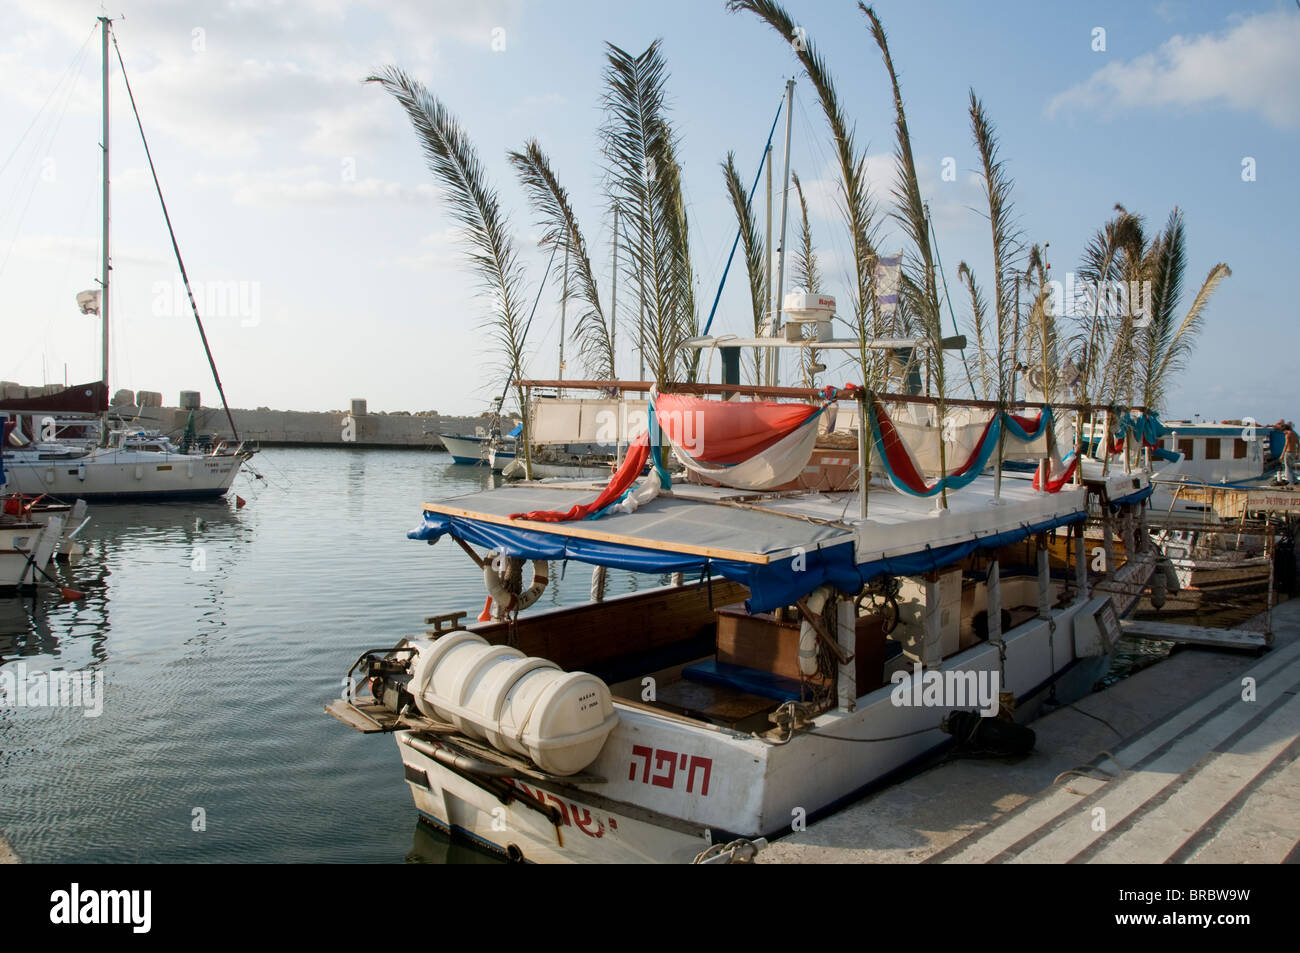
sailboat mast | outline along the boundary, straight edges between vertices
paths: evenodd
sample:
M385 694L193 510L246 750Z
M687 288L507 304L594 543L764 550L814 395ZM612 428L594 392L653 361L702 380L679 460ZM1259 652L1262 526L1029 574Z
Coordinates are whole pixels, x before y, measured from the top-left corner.
M764 255L765 260L764 285L767 309L764 319L764 332L766 336L774 336L774 316L770 308L770 298L773 286L772 263L773 248L772 243L772 154L770 140L766 154L766 197ZM774 383L772 376L771 351L769 351L763 368L763 381L771 387Z
M110 192L109 137L110 133L109 112L109 44L110 18L99 17L102 39L102 248L102 261L100 313L102 326L102 378L106 396L108 392L109 374L109 306L110 256L109 244L110 236Z
M784 181L781 198L780 226L778 252L777 275L773 305L773 337L778 336L782 330L783 320L783 283L786 259L786 243L788 208L793 105L792 101L795 82L792 78L787 83L786 115L787 119L784 148ZM776 387L779 383L779 349L771 348L771 384Z

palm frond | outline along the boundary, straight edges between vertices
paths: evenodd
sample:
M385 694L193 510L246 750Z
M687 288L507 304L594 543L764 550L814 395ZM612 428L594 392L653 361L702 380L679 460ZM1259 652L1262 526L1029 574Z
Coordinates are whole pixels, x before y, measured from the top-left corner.
M996 371L996 362L989 360L985 339L985 333L987 306L974 274L965 261L959 263L958 276L967 289L971 300L973 333L978 357L978 363L983 399L997 399L999 380L990 377L990 364Z
M792 177L800 209L799 238L793 261L793 279L796 285L813 294L820 293L822 282L809 221L808 207L798 174L792 171Z
M931 368L940 401L945 396L945 366L940 309L927 210L921 194L901 90L883 26L873 8L859 1L858 7L869 20L871 33L879 49L891 83L895 109L894 125L896 140L894 153L897 165L897 177L892 192L896 206L893 216L900 224L914 247L905 257L905 269L912 272L904 287L912 313L918 318L933 357Z
M486 326L504 354L508 379L524 378L526 311L523 292L524 272L512 240L510 225L471 141L447 108L420 83L398 67L391 66L366 81L378 83L398 101L407 114L453 218L460 224L479 278L491 299L492 316ZM527 414L522 387L515 387L525 427L522 437L524 447L528 447Z
M811 231L807 203L798 174L792 170L792 177L800 207L799 236L793 263L793 277L796 287L801 287L810 294L821 293L821 277ZM814 366L820 363L819 349L810 347L802 350L805 385L812 387L816 385Z
M784 8L772 0L728 0L728 10L750 12L770 25L795 52L817 94L829 127L841 177L839 198L851 239L855 275L854 300L854 321L858 335L864 342L859 358L866 385L877 386L883 382L884 359L881 352L867 351L865 341L879 332L879 309L875 293L875 271L878 257L874 245L874 209L870 196L866 171L866 156L856 148L853 130L844 112L825 62L812 40L799 30Z
M688 235L674 135L666 116L665 93L667 74L658 39L637 56L608 43L604 101L606 117L601 133L606 163L606 192L628 231L628 269L645 314L644 356L656 381L662 385L674 379L679 345L690 333L694 317L693 280L690 274Z
M1183 369L1194 345L1194 340L1203 326L1204 310L1217 287L1224 278L1231 276L1231 271L1227 263L1218 263L1211 269L1178 329L1165 349L1155 375L1157 386L1151 406L1155 408L1163 407L1164 389L1169 373Z
M1008 392L1011 379L1010 359L1007 353L1008 345L1014 334L1014 294L1012 286L1016 261L1023 252L1023 238L1014 225L1011 198L1012 182L1001 159L995 129L982 104L971 88L969 108L973 139L980 156L991 229L994 261L994 286L997 399L1002 400Z
M529 140L522 151L511 151L508 157L518 174L541 225L546 229L541 239L542 247L566 249L571 264L567 285L562 292L566 299L579 301L582 305L572 336L579 347L586 370L595 379L613 379L616 373L613 340L604 314L585 239L574 214L566 191L560 184L537 140Z
M764 239L760 232L747 192L735 166L734 152L729 152L722 166L728 195L738 222L750 291L754 334L758 337L762 334L767 308L766 255ZM761 349L754 348L753 383L761 385L763 366Z

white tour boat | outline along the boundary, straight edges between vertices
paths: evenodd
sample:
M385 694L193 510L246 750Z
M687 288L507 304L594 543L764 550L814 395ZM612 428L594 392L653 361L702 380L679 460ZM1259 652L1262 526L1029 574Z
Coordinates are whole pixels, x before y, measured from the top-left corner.
M1142 470L1082 481L1073 468L1042 481L1003 479L989 457L1048 459L1050 409L1025 417L971 408L969 426L936 428L923 407L910 424L900 404L866 401L855 391L860 416L871 420L871 480L855 480L867 436L852 455L855 489L788 489L808 477L825 404L695 400L679 394L653 396L652 417L680 463L707 481L671 482L653 440L638 441L610 483L524 483L425 505L414 539L452 538L483 569L491 617L465 628L463 611L431 616L425 633L362 655L349 674L351 689L326 710L363 732L393 732L416 807L428 822L513 858L542 862L672 862L746 860L766 843L955 742L1023 753L1033 735L1020 724L1047 697L1064 703L1090 690L1107 669L1122 615L1140 598L1154 565L1141 520L1151 484ZM559 560L596 566L590 604L529 613ZM1128 560L1099 578L1082 550L1090 499L1126 542ZM597 579L609 568L672 575L679 584L605 600ZM953 465L936 471L940 432ZM648 454L652 473L634 484Z

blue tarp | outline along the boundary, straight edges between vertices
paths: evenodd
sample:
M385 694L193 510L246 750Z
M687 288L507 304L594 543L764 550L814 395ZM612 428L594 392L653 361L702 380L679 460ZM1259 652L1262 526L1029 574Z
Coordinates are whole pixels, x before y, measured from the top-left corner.
M764 612L792 604L827 582L843 592L857 592L862 585L884 574L913 575L945 568L978 551L985 551L1018 542L1032 535L1085 519L1082 512L958 543L856 564L852 541L821 548L765 564L731 560L605 542L425 511L421 525L407 534L414 540L436 540L447 533L467 543L496 550L521 559L572 560L640 573L659 574L677 572L716 575L746 585L752 594L745 604L749 612Z
M522 433L523 427L522 421L514 427L506 436L510 438L517 438Z

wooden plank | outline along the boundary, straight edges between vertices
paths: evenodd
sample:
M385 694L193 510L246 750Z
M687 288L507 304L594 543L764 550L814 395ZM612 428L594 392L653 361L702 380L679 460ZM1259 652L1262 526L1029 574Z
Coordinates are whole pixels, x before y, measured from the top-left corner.
M1211 647L1256 649L1267 646L1265 632L1240 629L1229 629L1142 620L1121 620L1121 627L1125 635Z
M345 699L337 699L325 706L325 711L349 726L362 733L377 733L395 730L397 719L394 713L388 712L379 705L364 705L360 708L350 704ZM362 708L375 710L363 712Z
M425 511L466 518L497 525L533 530L551 534L660 551L670 552L758 564L766 564L770 561L767 555L750 553L684 543L671 543L587 529L579 526L575 522L555 523L512 519L508 516L481 513L439 503L426 502L423 507Z

